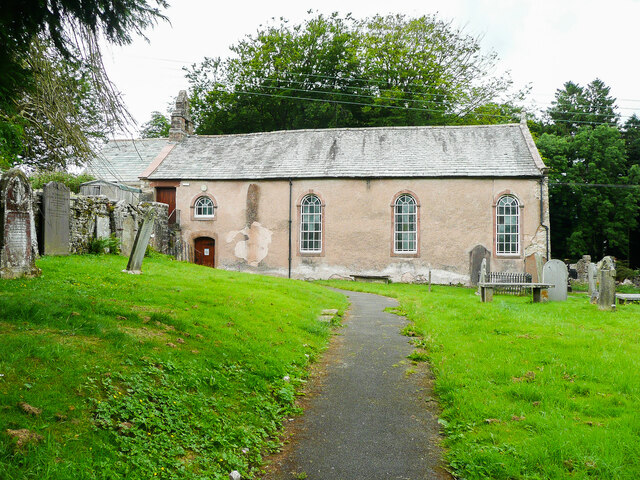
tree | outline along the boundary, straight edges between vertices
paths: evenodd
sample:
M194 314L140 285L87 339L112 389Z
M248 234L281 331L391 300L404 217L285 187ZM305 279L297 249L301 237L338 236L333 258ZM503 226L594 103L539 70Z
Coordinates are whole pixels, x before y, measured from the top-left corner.
M494 53L482 54L477 40L434 16L411 18L402 15L378 16L358 20L348 15L343 18L335 13L329 16L317 15L298 25L290 25L282 18L278 24L265 27L231 47L233 55L225 59L206 59L188 70L187 76L191 84L192 110L197 132L201 134L238 133L286 129L396 125L422 125L464 122L465 115L482 114L481 107L490 102L501 104L513 99L505 96L511 84L508 76L490 76L497 60Z
M574 134L581 126L590 124L594 125L603 124L614 126L618 123L619 115L616 111L616 99L610 96L610 87L606 86L601 80L595 79L585 88L576 83L569 81L564 84L564 88L556 90L555 99L546 113L553 123L552 131L562 134Z
M141 138L163 138L168 137L171 125L170 122L165 115L157 111L152 111L151 118L149 121L142 125L141 134Z
M624 141L618 129L607 125L592 126L588 125L579 128L574 135L554 135L546 133L540 136L536 144L550 169L550 203L552 244L557 256L577 258L584 254L590 254L598 259L607 254L627 259L629 255L630 234L637 226L640 207L640 166L628 167Z
M143 29L163 18L159 10L167 6L164 0L153 0L154 7L145 0L129 0L124 2L115 0L77 2L73 0L8 0L0 12L0 132L0 166L22 163L40 166L64 168L70 157L79 162L90 159L95 145L90 139L103 135L111 128L126 128L130 118L119 96L104 71L98 41L103 37L115 44L131 43L132 34L141 34ZM42 159L47 159L46 165L41 165Z

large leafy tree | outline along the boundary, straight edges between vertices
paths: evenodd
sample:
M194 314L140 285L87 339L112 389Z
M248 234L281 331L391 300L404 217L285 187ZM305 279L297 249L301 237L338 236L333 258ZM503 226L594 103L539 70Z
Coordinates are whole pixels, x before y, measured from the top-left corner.
M555 98L550 107L546 112L556 133L565 134L573 134L584 125L591 125L604 124L614 126L619 122L619 115L616 110L616 99L610 96L610 89L601 79L595 79L585 87L573 82L569 81L564 84L563 88L556 91Z
M550 183L551 189L550 202L552 243L556 256L576 258L584 254L590 254L598 259L607 254L628 259L631 234L637 226L640 205L640 166L628 167L624 141L618 129L607 125L591 126L581 126L574 135L557 135L545 133L538 138L537 145L550 169Z
M154 110L151 115L151 119L142 126L140 134L142 138L161 138L168 137L171 124L168 118L160 112Z
M145 28L162 18L161 9L167 6L164 0L89 0L80 2L73 0L6 0L0 10L0 134L0 166L25 163L40 167L64 167L71 157L79 162L90 159L94 145L90 139L102 135L111 128L126 128L130 118L114 87L107 77L103 67L98 42L101 37L115 44L127 44Z
M556 91L555 99L547 112L546 121L535 125L536 143L550 170L550 197L551 231L554 254L561 258L577 258L584 254L599 258L606 254L636 262L633 257L634 237L637 233L640 207L640 165L633 161L633 148L637 135L638 120L633 118L628 120L623 131L618 128L619 117L614 99L610 93L610 88L597 78L585 87L569 81Z
M508 75L492 76L497 60L494 53L482 54L477 40L434 16L411 18L401 15L377 16L361 20L333 15L315 15L299 25L291 25L284 20L277 24L264 27L231 47L232 55L226 58L207 59L190 68L187 75L191 83L192 107L197 132L201 134L237 133L269 130L347 126L418 125L473 122L482 117L496 121L514 120L512 109L502 110L501 105L514 98L506 95L511 85ZM491 103L495 105L485 112L482 108Z

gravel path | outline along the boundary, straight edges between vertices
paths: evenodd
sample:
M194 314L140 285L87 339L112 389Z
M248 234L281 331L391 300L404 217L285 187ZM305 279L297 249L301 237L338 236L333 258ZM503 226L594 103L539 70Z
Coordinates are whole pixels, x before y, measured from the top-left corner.
M303 416L296 420L291 429L291 443L282 455L273 460L272 471L264 479L275 480L305 479L314 480L371 480L394 479L402 480L447 479L453 478L441 466L437 420L432 412L434 406L427 401L430 397L428 370L426 365L414 366L406 358L413 349L407 338L398 333L407 322L404 318L384 312L385 308L395 306L398 302L388 298L364 293L344 292L350 299L351 305L340 340L327 351L324 370L311 387Z

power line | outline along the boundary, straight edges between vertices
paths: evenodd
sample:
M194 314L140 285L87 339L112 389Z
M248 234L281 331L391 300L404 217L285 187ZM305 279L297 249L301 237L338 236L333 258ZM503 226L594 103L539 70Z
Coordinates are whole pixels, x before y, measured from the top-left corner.
M345 100L334 100L323 98L304 97L288 95L279 95L260 92L254 92L239 90L229 91L222 88L212 88L208 91L214 91L231 95L250 95L274 98L304 101L322 102L336 104L363 106L374 108L383 108L403 110L417 111L425 113L437 113L441 114L446 113L441 110L435 110L431 109L406 106L386 105L370 103L357 102ZM476 112L467 112L480 117L488 117L497 118L505 120L513 120L513 116ZM573 120L556 120L555 123L583 124L592 125L599 125L604 122ZM333 94L340 95L339 93L327 92L321 92L309 90L308 93ZM368 97L374 99L384 99L384 97ZM460 115L455 113L450 114L460 117ZM427 103L439 103L437 102L424 102ZM404 102L409 100L402 99ZM247 85L238 85L242 87ZM351 94L342 94L348 96Z
M257 88L261 88L273 90L285 90L309 93L319 93L338 96L349 96L361 98L378 98L386 100L394 100L421 104L451 106L448 102L433 100L428 100L413 98L385 97L376 97L372 95L352 93L344 91L321 91L309 89L304 89L273 85L257 85L237 83L233 87ZM615 113L611 114L583 112L555 111L559 114L582 116L588 116L606 119L616 119L619 115ZM301 85L306 85L306 82L268 77L255 77L256 80L267 81L286 82ZM346 88L354 90L359 87L354 87L339 85L316 84L315 87L337 89ZM408 90L401 90L400 93L413 94L423 96L432 96L436 94L425 93ZM468 103L459 105L465 108L474 108L478 105ZM380 91L398 92L398 90L388 89L377 89ZM579 121L561 120L570 123L579 123ZM597 123L592 120L587 123ZM532 105L531 101L527 104Z
M633 189L637 188L640 189L640 185L626 184L600 184L588 183L566 182L549 182L549 186L555 186L559 185L564 186L585 187L594 188L604 188L602 187L610 188Z

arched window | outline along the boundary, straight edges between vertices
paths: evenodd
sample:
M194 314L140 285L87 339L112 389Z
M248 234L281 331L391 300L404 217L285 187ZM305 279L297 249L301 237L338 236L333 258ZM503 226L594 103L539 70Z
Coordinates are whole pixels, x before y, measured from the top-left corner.
M496 205L496 254L516 255L520 253L519 246L520 231L519 228L519 204L517 199L511 195L504 195L499 198Z
M320 199L315 195L311 194L304 197L301 203L300 210L301 215L300 232L300 253L318 253L322 252L322 205Z
M214 204L211 198L204 196L200 196L196 201L194 205L195 210L194 214L195 218L212 218L214 215Z
M401 194L396 200L394 204L394 253L409 254L417 253L417 203L413 196L406 194Z

